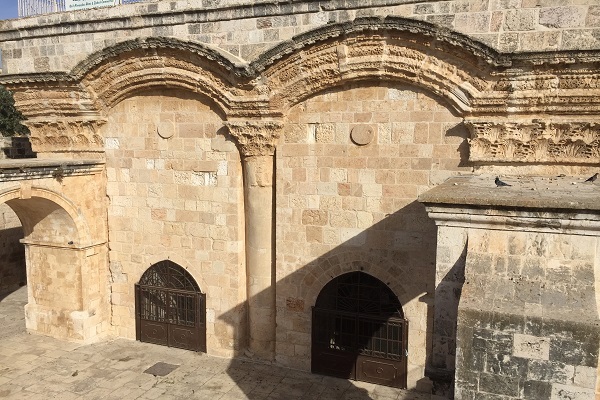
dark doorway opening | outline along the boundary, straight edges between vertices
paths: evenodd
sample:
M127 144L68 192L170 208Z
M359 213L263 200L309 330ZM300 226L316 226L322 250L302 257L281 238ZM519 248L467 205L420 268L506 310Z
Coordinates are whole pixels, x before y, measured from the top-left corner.
M24 237L24 233L21 222L16 214L6 203L0 204L0 293L9 293L27 284L26 272L25 251L24 245L20 242Z
M408 322L405 320L400 302L386 284L363 272L353 272L339 276L327 284L320 293L313 311L312 328L312 372L320 374L368 382L400 388L406 388Z
M206 352L206 298L193 278L184 268L168 260L164 260L153 265L143 274L138 284L135 285L136 299L136 339L145 342L197 351Z

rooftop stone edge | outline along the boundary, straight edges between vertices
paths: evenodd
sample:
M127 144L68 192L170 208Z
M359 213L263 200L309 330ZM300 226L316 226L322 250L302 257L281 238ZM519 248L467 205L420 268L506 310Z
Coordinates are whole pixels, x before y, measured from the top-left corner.
M581 212L582 211L600 211L600 203L598 199L600 192L600 184L596 183L584 182L587 177L569 176L502 176L501 179L512 186L502 187L496 187L494 181L495 175L475 175L454 177L420 195L417 200L427 206L435 205L454 206L471 206L485 208L557 209Z

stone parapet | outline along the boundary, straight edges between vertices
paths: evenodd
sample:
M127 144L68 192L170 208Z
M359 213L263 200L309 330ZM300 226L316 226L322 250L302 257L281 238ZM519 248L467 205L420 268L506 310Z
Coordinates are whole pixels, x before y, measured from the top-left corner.
M596 182L584 182L588 176L511 176L501 177L503 181L511 185L506 187L496 187L494 175L481 174L453 177L418 197L420 202L431 205L432 210L440 208L448 210L449 219L460 219L471 220L464 215L493 214L503 214L509 217L533 217L538 218L545 216L556 218L564 214L564 218L572 219L578 215L591 213L590 217L595 219L600 207L597 201L598 191L598 186Z
M296 1L288 3L229 1L193 6L187 1L180 0L167 2L151 1L121 6L75 12L66 12L0 22L0 42L4 42L3 49L3 69L5 73L26 73L53 70L69 70L86 56L81 53L82 47L73 44L86 42L89 50L104 46L107 41L115 41L114 31L128 31L128 38L145 36L149 31L155 36L177 37L214 45L232 54L248 60L290 38L294 35L334 22L345 22L361 16L372 15L374 10L379 10L380 16L392 15L427 21L441 27L463 33L502 52L520 52L586 49L598 49L600 44L597 38L600 27L598 6L571 0L552 0L541 3L535 1L523 2L518 8L514 3L485 0L473 2L455 1L436 1L378 0L359 5L341 0L318 1ZM70 35L76 40L45 44L42 39L49 36L60 38ZM236 33L225 37L220 33L228 30ZM35 54L35 64L27 61Z

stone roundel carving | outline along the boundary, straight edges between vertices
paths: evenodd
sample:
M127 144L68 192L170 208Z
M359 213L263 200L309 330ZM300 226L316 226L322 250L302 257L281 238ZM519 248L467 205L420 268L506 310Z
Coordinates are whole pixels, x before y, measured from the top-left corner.
M161 122L157 124L157 132L160 137L164 139L168 139L172 137L175 133L176 126L175 126L174 122L170 121L164 121L166 122Z
M356 145L363 146L368 144L372 142L374 138L375 134L374 128L370 125L365 124L361 124L356 126L352 128L350 135L351 139Z

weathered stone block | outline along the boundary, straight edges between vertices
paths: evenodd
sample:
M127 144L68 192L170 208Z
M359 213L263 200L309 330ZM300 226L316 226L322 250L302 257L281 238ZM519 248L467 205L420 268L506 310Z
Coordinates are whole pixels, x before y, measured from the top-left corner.
M568 383L571 379L574 373L574 367L560 362L541 360L531 360L529 363L529 367L527 373L527 380L554 383Z
M581 388L574 385L566 384L553 384L552 387L551 399L587 400L591 400L595 398L595 389Z
M312 225L323 226L328 223L328 212L320 210L312 210L303 210L302 215L302 225Z
M523 377L527 373L528 365L528 360L524 358L516 357L501 352L499 353L488 353L486 356L486 365L484 372L505 376L519 378Z
M507 10L505 18L505 30L512 31L521 31L534 30L536 26L537 20L536 22L537 16L536 10L532 9L521 9L517 10Z
M520 379L516 378L486 373L480 374L479 387L480 391L492 394L518 397L520 393Z
M520 357L530 359L549 360L550 346L550 339L546 337L541 337L519 334L514 334L514 346L512 354L517 357Z
M584 26L586 13L587 10L583 7L574 7L558 7L542 8L539 12L539 24L549 27L556 28L568 28Z
M550 400L552 393L552 384L547 382L531 381L526 381L524 384L524 389L523 394L525 399L529 399Z

